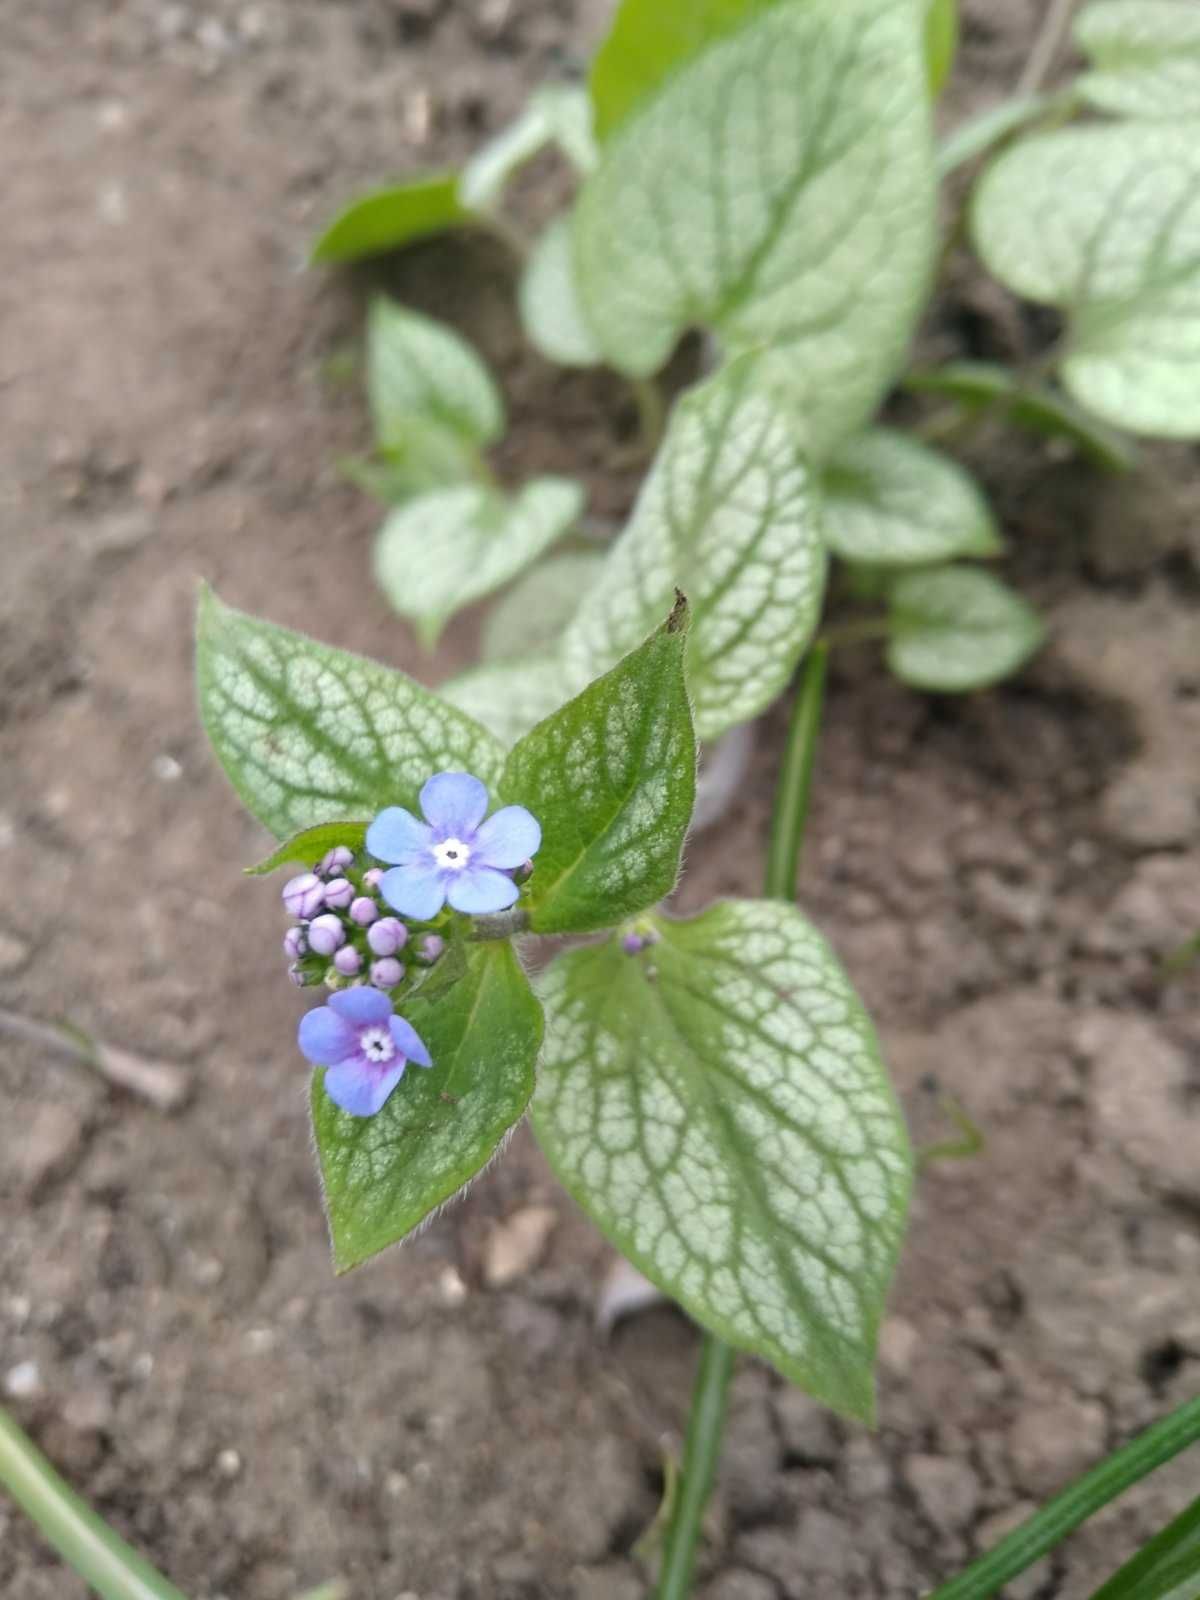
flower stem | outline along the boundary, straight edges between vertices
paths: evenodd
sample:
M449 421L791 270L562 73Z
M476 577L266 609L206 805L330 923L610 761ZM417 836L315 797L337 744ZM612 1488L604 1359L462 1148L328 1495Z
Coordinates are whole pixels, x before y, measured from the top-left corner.
M715 1477L725 1419L728 1389L735 1361L734 1348L712 1335L705 1333L691 1403L683 1460L673 1512L666 1533L657 1600L687 1600L705 1510ZM816 745L821 716L828 652L824 645L816 645L809 653L795 697L775 799L764 885L765 896L791 902L807 816Z
M1001 1587L1045 1555L1068 1534L1143 1477L1200 1440L1200 1396L1194 1397L1160 1420L1054 1497L976 1562L933 1592L927 1600L989 1600Z
M185 1600L182 1594L124 1541L74 1493L4 1409L0 1407L0 1482L62 1557L103 1600Z
M481 915L473 918L469 937L473 942L504 939L529 931L529 914L523 907L514 910L488 915Z

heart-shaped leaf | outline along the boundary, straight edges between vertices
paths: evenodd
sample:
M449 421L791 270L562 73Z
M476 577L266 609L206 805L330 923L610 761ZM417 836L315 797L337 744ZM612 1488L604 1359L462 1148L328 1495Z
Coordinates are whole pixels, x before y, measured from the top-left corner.
M830 550L847 561L878 566L913 565L945 560L955 556L990 556L1003 548L987 503L970 474L947 457L894 430L876 428L845 442L831 457L824 474L824 532Z
M417 811L419 789L432 774L444 770L467 770L491 787L500 779L504 748L474 720L399 672L232 609L206 588L201 593L197 622L197 676L201 715L213 749L247 809L280 838L330 819L371 817L384 806L398 804Z
M757 359L746 354L681 399L674 408L662 448L622 536L610 550L603 571L568 628L563 647L572 685L595 678L636 646L669 608L676 586L688 595L694 613L686 659L698 737L708 740L762 710L786 684L817 623L827 562L812 485L791 413L758 387Z
M382 452L411 450L414 424L438 428L466 445L468 460L473 450L494 442L504 432L504 406L487 369L472 348L454 330L426 316L400 306L381 295L371 303L367 327L367 386L378 446Z
M638 377L658 370L688 326L711 326L726 348L767 347L771 376L802 423L809 450L819 456L873 412L900 362L923 300L935 242L932 152L920 9L910 0L808 0L801 4L701 6L698 14L737 12L741 23L707 41L633 104L602 149L601 163L581 191L573 221L576 290L596 344L613 366Z
M418 239L472 222L472 215L459 201L457 173L445 172L374 190L357 197L332 221L313 246L310 259L314 263L346 263L399 248Z
M1078 76L1075 87L1085 100L1105 111L1123 116L1152 119L1174 119L1200 116L1200 10L1192 0L1097 0L1080 11L1074 26L1076 44L1095 69Z
M504 585L570 529L583 507L582 488L570 480L549 477L535 480L511 497L481 485L465 485L437 491L412 499L393 512L380 531L375 553L376 576L396 611L414 622L424 643L434 643L450 614Z
M526 806L542 823L542 843L529 889L530 924L535 933L582 932L605 928L656 903L674 888L695 796L696 750L684 674L687 608L680 599L667 622L617 666L531 730L509 754L501 787L507 800Z
M1024 141L1000 157L984 176L974 198L972 224L976 245L989 268L1014 292L1061 309L1068 321L1061 375L1076 400L1120 428L1172 437L1200 437L1200 242L1200 119L1188 123L1130 123L1067 129Z
M465 974L451 987L426 1000L419 992L404 1010L431 1055L432 1069L411 1066L380 1112L371 1117L354 1117L339 1109L323 1091L323 1070L314 1073L312 1096L313 1122L337 1271L347 1271L407 1235L486 1166L525 1111L534 1087L534 1069L542 1034L542 1013L508 941L497 941L469 947Z
M1015 673L1040 648L1046 632L1040 618L1020 596L991 574L974 568L944 567L905 574L892 585L889 594L890 638L888 648L888 664L902 681L921 689L955 693L985 687Z
M547 1042L533 1113L535 1132L558 1176L607 1236L642 1272L718 1336L768 1359L790 1378L839 1411L869 1420L873 1409L872 1368L877 1326L901 1242L910 1180L910 1158L903 1123L885 1075L869 1018L829 948L796 908L774 901L721 902L692 921L654 920L660 942L631 957L614 941L558 957L541 979Z
M531 343L544 357L560 365L585 367L598 364L603 358L579 305L574 276L575 268L571 250L571 231L569 217L559 217L546 227L531 251L519 284L518 303L524 330Z

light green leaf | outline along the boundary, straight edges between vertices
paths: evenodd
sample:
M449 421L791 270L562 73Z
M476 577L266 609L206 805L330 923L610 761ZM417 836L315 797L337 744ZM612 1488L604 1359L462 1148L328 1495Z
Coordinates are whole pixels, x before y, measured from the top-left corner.
M1060 308L1068 319L1062 377L1074 398L1116 426L1135 432L1187 438L1200 433L1200 122L1140 123L1073 128L1024 141L1001 157L986 173L975 195L972 223L976 245L987 266L1014 292Z
M232 609L206 588L201 591L197 622L197 675L201 717L215 753L247 809L281 839L324 820L370 816L392 803L417 811L419 790L429 776L443 770L467 770L491 787L499 780L504 750L480 725L401 673Z
M929 91L935 97L939 94L951 71L958 46L959 30L958 0L927 0L925 19L925 54Z
M807 0L746 9L751 19L690 57L620 124L579 196L573 224L576 293L598 346L610 363L634 377L657 371L688 326L711 326L728 349L768 346L771 376L803 422L810 450L818 455L867 420L900 364L925 293L935 241L934 184L920 13L912 0Z
M564 654L574 685L593 679L634 648L669 608L676 586L687 594L694 610L687 651L687 673L699 738L709 739L762 710L785 686L820 617L826 560L815 497L790 414L757 387L756 359L745 355L676 403L662 448L622 536L611 549L598 583L586 597L564 638Z
M475 1177L494 1156L529 1104L542 1032L541 1011L508 941L494 941L468 948L466 974L451 988L426 1001L419 993L405 1005L406 1016L429 1049L433 1068L410 1066L381 1111L372 1117L355 1117L337 1108L323 1091L323 1069L313 1074L312 1115L336 1266L342 1273L403 1238Z
M548 84L535 91L520 116L486 143L464 166L459 183L459 198L465 206L482 211L489 210L499 199L506 185L520 168L551 144L558 144L572 164L581 172L589 171L596 161L596 149L591 127L591 105L586 90L579 86Z
M265 859L254 866L243 869L248 876L266 875L287 864L302 864L310 867L336 846L342 845L356 853L364 849L367 823L360 821L333 821L302 830L288 839Z
M1074 27L1076 44L1095 69L1077 78L1077 92L1094 106L1114 114L1139 118L1170 119L1200 116L1200 10L1194 0L1096 0L1079 14Z
M829 548L845 561L879 566L913 565L945 560L955 556L990 556L1003 547L985 499L970 474L947 457L892 429L876 428L845 442L832 456L824 474L824 531Z
M960 167L982 155L1049 109L1053 103L1050 96L1034 95L1007 100L982 112L957 128L944 139L938 148L936 165L939 178L943 179Z
M597 137L603 139L638 106L664 84L668 77L701 51L779 0L621 0L609 33L595 55L589 77Z
M869 1420L873 1411L872 1367L878 1323L903 1233L912 1164L903 1124L886 1078L869 1018L828 946L797 909L783 903L732 900L686 922L655 920L662 940L639 957L626 956L615 941L558 957L541 980L548 1039L533 1112L534 1130L556 1173L609 1239L647 1276L715 1334L774 1363L786 1376L838 1411Z
M424 643L433 644L450 615L509 581L571 527L583 507L582 488L570 480L548 477L534 480L513 497L479 485L442 489L409 501L390 514L380 533L375 552L376 578L397 611L414 622Z
M597 364L603 359L578 302L571 251L571 227L569 217L559 217L549 224L533 247L519 282L518 303L524 330L531 343L547 359L565 366L589 366Z
M996 416L1044 437L1066 439L1096 465L1111 472L1126 472L1136 466L1137 454L1132 442L1073 402L1068 396L1047 384L1019 378L1013 370L996 364L963 360L947 363L942 368L908 373L903 385L912 392L947 396L970 410L991 409Z
M974 568L945 567L906 574L893 583L889 596L890 635L887 662L901 680L917 688L945 692L960 692L985 687L1015 673L1042 646L1045 630L1040 618L1020 596L991 574Z
M530 926L536 933L585 932L606 928L652 905L671 892L677 882L682 846L694 805L697 756L684 674L687 608L681 597L666 623L612 670L529 732L508 755L502 787L505 799L526 806L541 822L543 837L529 889Z
M457 174L448 171L365 193L350 203L332 222L313 245L310 260L314 263L345 263L397 249L420 238L472 222L472 215L459 202Z
M568 699L570 691L564 680L563 664L556 655L525 657L486 664L466 672L443 684L438 692L490 731L505 747L509 747Z
M564 552L538 564L518 579L493 607L482 629L481 652L485 659L494 661L550 651L558 645L563 631L603 569L605 557L601 549Z
M473 349L453 329L378 295L371 303L367 328L367 386L378 446L382 451L422 457L421 430L431 428L454 437L467 446L467 460L475 448L492 443L502 435L505 423L503 403L487 369Z

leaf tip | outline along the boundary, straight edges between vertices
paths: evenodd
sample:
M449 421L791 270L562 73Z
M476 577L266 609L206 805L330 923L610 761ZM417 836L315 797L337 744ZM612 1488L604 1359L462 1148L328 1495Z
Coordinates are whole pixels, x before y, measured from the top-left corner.
M665 633L670 634L680 633L686 631L690 618L689 603L683 592L676 586L674 606L665 623Z

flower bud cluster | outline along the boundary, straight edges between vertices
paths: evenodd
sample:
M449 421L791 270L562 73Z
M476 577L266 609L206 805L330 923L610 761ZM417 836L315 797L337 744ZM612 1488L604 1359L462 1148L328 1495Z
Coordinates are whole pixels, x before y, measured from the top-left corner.
M365 983L389 993L404 981L408 968L399 955L408 947L408 956L423 965L432 965L444 951L444 940L437 934L422 934L410 944L410 926L387 910L378 897L380 868L359 869L352 850L342 845L330 850L312 870L289 879L282 891L283 906L295 920L282 941L290 978L299 986L324 984L332 990Z

